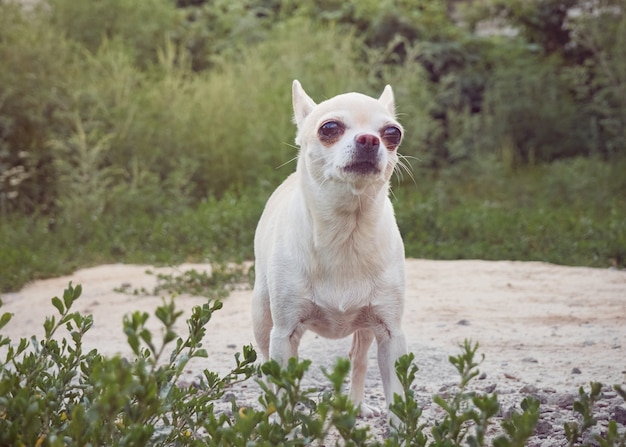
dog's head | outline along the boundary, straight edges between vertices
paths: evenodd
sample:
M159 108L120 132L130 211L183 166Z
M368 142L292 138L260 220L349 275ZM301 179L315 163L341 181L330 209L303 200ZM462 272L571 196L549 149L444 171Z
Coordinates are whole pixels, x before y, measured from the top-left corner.
M346 93L316 104L306 93L297 79L293 84L293 103L295 119L298 129L295 143L300 146L299 169L304 169L319 186L329 182L340 182L349 186L353 191L358 192L373 184L384 184L388 182L398 161L397 149L401 141L403 133L402 126L395 120L395 106L392 88L387 84L381 96L377 99L358 93Z

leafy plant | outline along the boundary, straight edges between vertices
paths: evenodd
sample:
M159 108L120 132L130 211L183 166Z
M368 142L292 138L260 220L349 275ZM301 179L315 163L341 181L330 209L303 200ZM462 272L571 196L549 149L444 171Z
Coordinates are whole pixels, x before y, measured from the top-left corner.
M391 438L396 445L410 445L435 447L467 445L472 446L482 446L487 444L486 433L501 408L496 394L483 394L470 390L469 385L472 380L479 375L477 356L478 344L465 339L459 355L449 357L449 361L456 369L460 376L458 387L449 396L433 395L433 402L444 411L444 418L436 421L430 429L430 437L425 430L428 426L420 421L422 411L417 404L410 386L416 376L417 368L413 363L413 354L409 354L399 359L396 364L396 370L403 387L404 396L396 396L390 409L402 422L392 434ZM513 412L508 419L504 419L501 423L503 433L493 438L492 444L497 447L524 446L533 433L539 418L539 400L527 398L521 403L522 413Z
M626 445L626 432L619 432L616 420L609 421L606 433L602 434L593 433L593 428L597 425L597 420L594 413L594 405L603 398L602 390L603 386L600 382L591 382L589 392L580 386L578 399L574 403L573 408L575 413L579 414L579 421L566 423L564 426L567 440L570 447L591 447L597 445L601 447L618 446L622 447ZM615 385L614 390L626 401L626 392L620 385Z
M200 272L195 269L186 270L179 274L156 273L157 285L150 291L144 288L131 290L129 284L116 289L119 292L130 292L134 294L142 294L159 295L164 292L173 297L183 294L206 297L212 300L224 299L234 290L238 287L251 287L253 280L253 269L244 265L230 265L223 263L212 262L210 272L204 271ZM148 274L155 274L152 270L146 270Z
M331 371L323 371L332 388L323 391L303 385L311 361L292 358L283 369L275 360L255 367L256 353L249 345L235 355L235 367L224 377L205 369L198 382L185 386L178 380L190 359L208 357L202 346L206 326L221 307L221 301L210 301L194 308L187 322L188 334L182 338L173 330L182 313L171 300L156 308L155 315L162 325L161 338L157 340L147 328L148 313L137 311L124 317L124 329L132 356L107 358L95 351L83 352L82 338L94 323L92 316L71 312L72 304L81 296L82 288L69 283L62 296L51 300L59 315L46 318L44 339L21 339L17 345L0 334L3 357L0 361L0 443L4 445L217 445L223 446L340 444L350 446L394 446L407 445L438 447L481 446L510 447L526 445L539 418L539 401L528 398L521 402L521 412L515 412L500 422L501 432L486 437L487 430L494 424L499 408L497 395L472 391L471 382L479 373L478 344L465 341L459 354L448 358L460 375L458 386L447 395L435 395L432 400L444 413L429 424L421 419L422 413L412 388L418 372L412 353L401 357L394 365L402 386L402 395L396 395L389 409L395 417L389 436L383 440L374 439L368 425L358 425L358 410L342 390L350 369L349 360L339 359ZM570 446L589 446L579 442L595 424L593 404L601 398L601 385L593 383L589 394L580 389L580 398L573 406L583 420L565 425ZM233 398L230 412L217 409L216 404L228 389L257 375L264 374L257 380L260 390L257 406L239 406ZM623 446L626 439L612 420L604 437L595 436L593 441L602 446ZM0 318L0 330L10 322L12 316L5 312ZM626 399L626 392L617 385L614 389Z
M0 363L0 443L7 445L64 445L69 441L78 445L92 444L103 445L170 445L174 440L190 443L207 420L214 420L213 402L223 394L225 387L250 377L256 369L252 366L257 354L249 347L243 348L243 356L236 354L236 365L230 373L223 377L206 370L199 384L182 388L176 384L188 361L196 357L208 357L201 343L207 324L215 311L222 307L219 301L195 307L187 323L189 333L187 337L179 337L173 328L181 314L171 302L159 307L154 313L163 325L163 339L158 343L144 325L149 315L143 312L135 312L124 319L124 329L134 357L129 359L119 357L105 358L95 350L85 353L82 348L82 337L93 325L93 317L70 311L74 301L80 297L83 288L70 284L61 298L53 298L52 303L59 313L59 318L49 316L44 324L45 337L40 341L33 337L30 342L23 338L16 348L7 337L0 337L0 346L6 346L6 355ZM54 336L64 326L72 339L62 338L59 342ZM5 313L0 320L0 328L10 322L10 314ZM166 358L166 348L176 344Z

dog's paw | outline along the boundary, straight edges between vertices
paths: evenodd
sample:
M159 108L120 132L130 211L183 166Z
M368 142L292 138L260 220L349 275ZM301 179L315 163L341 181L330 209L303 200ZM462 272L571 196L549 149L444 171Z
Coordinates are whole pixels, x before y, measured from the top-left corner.
M369 418L376 417L381 415L381 411L379 408L365 404L366 403L361 403L360 405L360 409L359 416L363 418Z

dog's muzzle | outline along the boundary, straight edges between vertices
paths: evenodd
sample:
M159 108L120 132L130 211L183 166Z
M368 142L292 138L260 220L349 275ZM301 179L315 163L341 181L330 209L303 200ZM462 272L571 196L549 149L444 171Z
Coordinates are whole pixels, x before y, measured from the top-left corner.
M379 157L380 139L375 135L369 134L360 134L355 137L355 150L352 162L344 168L345 172L360 174L376 174L380 172L379 167L378 169Z

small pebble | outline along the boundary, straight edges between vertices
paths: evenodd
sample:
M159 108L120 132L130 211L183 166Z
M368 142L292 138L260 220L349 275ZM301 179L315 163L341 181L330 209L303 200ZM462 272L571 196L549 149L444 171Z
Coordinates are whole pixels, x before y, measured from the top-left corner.
M484 390L485 393L493 393L497 386L495 383L485 387Z
M535 394L539 391L537 387L531 384L527 384L529 385L524 385L520 390L519 392L523 394Z
M225 393L222 397L222 401L227 402L232 402L230 401L235 400L236 396L235 393L229 392L230 393Z
M548 401L549 404L554 405L560 408L564 409L568 409L572 407L575 400L577 396L573 394L558 394L549 396Z
M618 423L622 425L626 425L626 408L625 408L621 406L616 406L613 410L612 414L612 418Z
M582 374L582 372L578 367L574 367L571 372L571 374Z
M539 420L536 426L535 430L535 434L539 436L540 438L544 438L548 435L552 433L553 429L553 428L552 424L548 421L544 420Z

